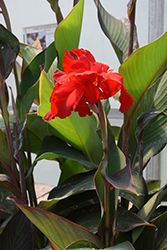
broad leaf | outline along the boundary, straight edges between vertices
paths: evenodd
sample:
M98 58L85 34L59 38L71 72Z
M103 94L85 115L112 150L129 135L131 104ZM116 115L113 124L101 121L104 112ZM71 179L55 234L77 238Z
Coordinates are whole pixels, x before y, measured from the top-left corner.
M26 132L28 137L29 143L29 148L32 153L38 154L38 152L42 144L42 142L45 136L50 135L49 129L49 125L42 120L41 117L37 116L37 114L35 113L31 113L26 116L26 122L24 123L23 132ZM28 150L26 149L25 140L23 143L23 149L24 151Z
M131 212L121 207L119 208L118 206L118 215L117 230L121 232L128 232L133 229L140 226L150 226L155 228L156 227L152 224L150 224L146 221L142 219L134 213Z
M26 68L23 74L22 79L20 85L20 89L22 98L21 107L21 120L24 120L25 118L26 113L28 113L31 106L38 93L39 89L39 82L38 82L40 75L42 67L43 68L48 72L53 62L57 55L57 53L53 42L50 46L35 56L28 66Z
M160 190L160 186L161 182L160 180L149 180L151 181L147 181L147 186L148 194L151 194L156 192Z
M17 38L8 30L2 25L0 23L0 76L3 80L7 79L12 70L14 63L18 53L19 53L19 42Z
M0 186L5 188L9 190L19 199L23 198L22 197L22 196L21 192L19 188L13 184L8 176L4 174L0 174Z
M162 202L163 198L167 192L167 186L164 186L163 188L151 197L148 201L142 208L138 213L138 217L139 216L144 219L148 221L149 220L150 220L152 214L155 210L158 205Z
M100 219L100 208L99 204L87 204L87 206L82 207L78 209L76 209L69 214L68 214L67 218L72 221L85 228L94 233L94 234L97 233L98 226Z
M69 14L58 26L55 33L55 46L58 53L58 56L59 60L58 65L61 70L63 70L62 63L63 57L65 52L65 48L69 51L72 49L78 48L80 36L82 21L83 12L84 0L81 0L72 10Z
M153 195L141 209L137 214L138 216L147 221L149 221L151 219L152 215L155 211L157 207L162 201L164 197L167 192L167 186L164 186L160 191ZM138 238L142 232L144 228L145 227L140 227L142 228L135 229L132 234L133 242L135 242Z
M162 250L167 248L167 229L166 225L167 221L167 212L166 212L160 216L152 221L158 229L159 230L153 230L155 229L146 227L143 231L141 235L135 243L135 245L134 245L136 250L148 249L149 250Z
M124 85L128 92L133 98L133 103L131 107L125 114L126 123L125 124L125 129L136 110L143 96L149 87L154 84L159 77L166 71L167 67L167 59L166 61L167 55L166 47L167 39L167 32L158 39L152 43L145 46L137 50L121 65L119 69L119 73L123 76L124 80Z
M123 63L128 56L128 50L129 32L130 28L129 27L129 20L126 18L118 19L113 16L106 11L103 7L99 0L94 0L98 9L98 16L99 22L103 31L110 41L114 49L121 64ZM134 50L138 48L138 44L136 30L134 31L134 35L133 50Z
M93 171L89 171L87 172L78 174L71 177L64 182L59 186L56 187L52 189L49 195L48 199L53 199L51 198L60 199L65 198L73 194L74 194L88 190L94 190L94 183L93 179L95 172Z
M162 77L162 78L157 81L152 87L147 90L142 99L140 102L140 106L139 111L135 113L131 126L130 132L129 151L129 156L132 161L133 159L133 166L138 166L138 149L136 137L134 135L136 130L137 124L137 120L138 116L143 116L142 113L145 112L150 112L150 110L160 110L157 112L167 112L167 102L166 98L167 92L167 70ZM143 142L144 140L143 155L143 167L144 167L151 157L155 155L160 152L161 149L166 145L167 141L167 132L166 134L167 125L166 127L167 122L167 118L163 115L158 115L156 120L148 126L145 127L144 131L144 135Z
M39 78L41 70L40 69L40 65L43 69L44 65L44 62L45 58L44 51L41 51L31 62L25 70L23 74L21 83L20 84L20 89L22 98L23 98L30 87L32 87L32 85L34 85Z
M23 73L25 69L35 57L36 56L40 53L41 53L41 50L33 46L27 44L21 43L20 44L20 50L19 55L23 60L22 73Z
M118 189L125 190L133 193L137 195L139 194L134 185L134 183L132 177L130 166L128 163L125 168L122 169L118 172L111 176L109 176L105 175L106 180L114 187Z
M60 250L64 249L69 245L78 240L86 240L92 242L98 249L100 246L100 239L89 231L80 226L69 221L63 218L46 211L37 208L25 206L25 205L20 203L18 199L12 199L16 204L25 214L32 222L34 224L42 231L53 245L54 245L55 249L60 249Z
M9 192L10 188L8 189L7 190L5 185L3 186L4 185L0 186L0 208L1 218L1 222L10 216L17 212L18 209L14 203L6 199L9 196L13 195L15 193L10 191Z
M88 116L84 117L80 117L75 111L70 116L64 119L56 118L48 122L53 128L50 131L52 134L58 137L77 149L83 152L87 159L91 162L98 164L100 161L103 153L102 148L102 144L100 139L96 131L96 123L93 117ZM50 110L50 104L49 99L53 89L52 85L49 81L45 72L42 71L40 79L40 105L38 109L38 115L42 117Z
M40 149L36 158L34 162L35 163L40 160L50 158L48 159L62 158L66 158L75 161L77 161L85 166L89 168L93 168L97 169L98 165L95 164L91 162L88 162L87 160L81 151L78 150L69 145L60 139L54 136L48 136L46 137L45 137L42 143L41 149Z
M62 184L65 180L76 174L81 173L84 168L82 164L76 161L74 161L67 159L63 159L61 166L61 174L60 176L58 185Z
M137 190L141 195L138 196L135 194L121 190L120 191L119 195L124 198L131 202L133 204L140 210L140 208L144 205L147 200L148 196L147 187L143 177L136 172L134 171L132 171L132 176L135 187Z
M4 229L1 235L0 234L1 249L9 250L13 249L14 250L28 250L33 249L33 239L32 230L30 222L26 216L20 211L18 211L12 218Z
M80 241L79 243L79 241L66 248L67 249L71 249L71 250L73 249L78 250L82 249L87 250L98 250L94 247L92 247L94 248L90 247L90 243L85 241ZM124 242L119 244L118 245L102 249L105 250L135 250L131 243L127 241ZM101 248L100 250L102 250Z
M159 111L155 109L149 111L142 113L142 114L139 118L137 122L136 135L138 137L139 137L143 130L148 126L152 125L153 122L157 120L159 116L163 115L163 116L167 117L167 113L165 113L161 111Z
M50 211L56 214L65 218L69 218L68 217L69 214L77 209L83 208L86 206L99 203L95 190L88 190L84 191L84 190L75 194L75 193L71 195L69 194L66 198L62 197L57 198L59 199L53 198L52 200L42 201L39 203L38 207L44 210Z

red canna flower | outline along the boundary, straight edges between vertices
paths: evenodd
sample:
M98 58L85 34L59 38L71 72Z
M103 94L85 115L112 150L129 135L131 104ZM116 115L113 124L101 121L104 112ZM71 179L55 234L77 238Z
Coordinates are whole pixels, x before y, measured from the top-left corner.
M122 76L118 73L113 73L112 70L109 70L109 66L95 61L94 57L89 51L82 49L72 49L70 53L66 50L63 59L63 64L64 72L56 70L53 76L53 78L56 84L51 95L50 99L51 105L51 110L42 118L48 121L56 117L63 118L61 119L68 117L72 111L78 112L81 117L88 115L90 116L92 113L90 109L89 104L96 104L99 100L106 99L115 95L119 90L121 91L120 100L121 103L120 110L123 113L127 111L131 106L133 102L132 97L128 93L123 85L123 80Z

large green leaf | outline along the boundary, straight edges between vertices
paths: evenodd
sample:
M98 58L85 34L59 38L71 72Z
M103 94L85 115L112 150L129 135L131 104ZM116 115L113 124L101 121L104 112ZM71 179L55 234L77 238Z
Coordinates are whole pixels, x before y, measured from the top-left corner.
M102 148L102 144L100 139L96 131L96 123L93 117L88 116L84 117L80 117L75 111L70 116L64 119L56 118L48 122L53 128L50 132L54 135L58 137L77 149L83 152L87 159L91 162L98 164L100 161L103 153ZM38 109L38 115L42 117L50 110L50 104L49 99L53 89L52 85L47 77L46 72L42 71L40 79L40 105Z
M152 43L135 51L119 68L119 73L123 76L124 80L124 85L128 92L133 98L133 103L131 107L125 114L126 123L125 124L125 129L127 127L132 116L136 111L141 100L143 96L149 87L154 84L159 77L166 71L167 67L167 50L166 46L167 42L167 32L158 39Z
M148 222L144 220L134 213L125 209L121 207L118 207L118 217L117 230L121 232L127 232L137 227L144 226L150 226L155 228L155 226L153 224L149 224Z
M77 209L83 208L83 207L94 204L98 204L99 202L95 190L88 190L84 191L85 190L78 192L74 193L71 195L70 196L70 192L66 198L63 197L63 196L59 198L58 199L54 198L50 200L45 201L41 201L38 206L40 208L44 210L50 211L56 214L65 218L67 218L67 217L69 214Z
M71 250L73 249L78 250L82 249L87 250L98 250L94 248L96 247L92 247L92 244L90 247L90 243L85 241L80 241L79 243L79 241L66 248L67 249L71 249ZM131 243L127 241L124 242L119 244L118 245L102 249L105 250L135 250ZM101 248L100 250L102 250Z
M132 171L132 176L134 184L137 190L141 195L138 196L135 194L121 190L120 191L119 195L124 198L131 202L133 204L139 209L144 205L147 200L148 196L147 187L143 177L136 172L134 171Z
M80 36L82 22L83 10L84 4L84 0L81 0L72 10L69 14L58 26L55 33L55 46L58 53L59 62L58 65L61 70L63 70L62 64L63 58L65 52L65 48L69 51L72 49L78 48Z
M128 56L129 33L130 27L129 20L126 18L117 19L106 11L103 7L99 0L94 0L98 9L98 16L99 22L103 31L110 41L115 51L120 62L121 63L123 63ZM134 50L138 48L138 44L136 30L134 31L134 35L133 50Z
M80 173L71 177L64 182L59 186L56 187L52 189L49 195L48 199L53 199L51 198L60 199L65 198L73 194L74 194L88 190L94 190L94 183L93 179L95 172L93 171L87 171L89 172L81 173Z
M42 143L41 149L40 149L36 158L34 162L35 163L40 160L50 158L48 159L62 158L66 158L71 160L80 162L80 163L89 168L93 168L97 169L98 165L95 164L91 162L88 162L82 152L70 146L66 143L60 139L54 136L49 136L45 137Z
M69 214L68 214L67 218L72 221L86 228L94 233L97 233L97 230L100 219L100 208L99 204L87 204L89 205L76 209ZM142 219L134 213L120 207L118 207L117 214L117 230L120 232L128 232L137 227L144 226L151 226L156 227L152 224L150 224L146 221Z
M65 180L74 175L82 172L83 169L84 171L84 168L82 164L76 161L74 161L67 159L63 159L61 166L61 172L58 185L59 185L65 181Z
M2 25L0 23L0 77L5 80L9 75L11 72L16 58L18 53L19 53L19 42L17 38L8 30Z
M4 174L0 174L0 186L5 188L9 190L19 199L23 198L22 197L22 196L21 192L19 188L13 184L8 176Z
M137 152L138 150L137 139L136 141L135 133L137 126L137 122L138 116L142 115L141 116L140 120L141 120L143 111L144 112L151 112L149 111L153 109L160 110L157 112L167 112L167 101L166 97L167 93L167 70L162 77L150 88L147 90L142 99L140 102L139 110L135 113L131 126L130 132L129 151L129 156L133 161L133 167L134 165L138 166L138 162L139 160ZM144 135L143 139L144 143L143 152L143 166L145 166L147 162L148 162L150 158L160 152L161 149L166 145L167 141L167 135L166 131L167 127L166 125L167 121L166 117L163 115L159 115L156 120L144 129Z
M146 227L143 231L141 235L135 243L135 245L134 245L136 250L140 250L144 249L151 250L160 250L167 249L167 229L166 225L167 221L167 212L166 212L160 216L152 221L152 223L154 223L157 228L157 230L155 230L152 228L150 228Z
M28 250L33 249L33 238L31 224L27 217L20 211L18 211L12 218L4 229L1 235L0 236L0 243L1 249L10 250Z
M49 129L49 125L43 121L41 117L37 116L37 114L35 113L31 113L26 116L26 120L24 124L23 131L23 133L27 133L27 135L29 143L29 148L30 152L37 154L42 144L42 142L45 136L50 135ZM23 150L26 151L27 151L25 141L23 143Z
M101 244L100 243L100 239L89 231L82 227L54 214L51 213L37 208L25 206L26 205L21 204L19 200L13 198L12 200L16 203L16 204L22 211L32 222L32 223L42 231L53 245L54 245L55 249L59 250L58 249L62 250L74 242L78 240L85 240L89 241L94 244L97 248L100 248Z
M0 208L1 218L1 222L5 219L17 212L18 208L17 207L13 202L6 199L9 196L13 195L15 193L8 190L11 188L7 189L5 188L7 187L0 186Z
M167 185L165 186L150 198L147 202L138 213L138 217L139 216L144 219L148 221L149 219L150 221L151 216L157 207L162 201L164 197L167 192Z
M22 79L20 85L20 89L22 98L21 105L21 120L24 120L25 118L26 113L28 113L31 106L35 98L38 94L39 90L39 82L38 82L40 75L42 67L43 68L48 72L53 62L57 55L57 53L53 42L49 47L35 56L26 68L23 74Z
M24 64L23 68L25 69L35 57L37 55L42 52L41 51L41 50L33 46L27 44L21 43L20 44L20 50L19 55L23 60L23 64Z
M151 219L152 215L155 211L157 207L162 201L167 192L167 186L164 186L163 188L153 195L141 209L137 214L138 216L147 221L149 221ZM134 229L132 234L133 242L135 242L136 241L142 232L144 228L145 227L141 227L141 228Z

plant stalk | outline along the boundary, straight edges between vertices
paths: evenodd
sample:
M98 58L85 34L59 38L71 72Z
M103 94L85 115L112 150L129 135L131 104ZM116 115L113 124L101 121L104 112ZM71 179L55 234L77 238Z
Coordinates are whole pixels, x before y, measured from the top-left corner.
M110 188L109 183L105 180L104 179L105 191L104 189L105 199L104 209L105 215L105 245L106 249L108 247L110 247L110 211L109 198L109 194Z
M37 201L35 189L34 182L33 174L31 174L31 175L27 180L27 187L29 195L30 205L33 206L37 206ZM24 137L26 145L27 154L28 158L28 168L29 170L32 164L31 155L29 144L28 138L27 131L24 132Z
M104 179L104 217L105 223L104 227L105 233L105 247L110 247L110 230L111 232L110 223L110 211L109 196L110 186L106 179ZM103 145L103 150L104 154L103 159L105 162L108 162L108 135L107 124L107 120L105 112L102 105L101 101L98 101L98 105L97 103L98 109L98 116L101 130ZM107 164L108 166L108 163Z

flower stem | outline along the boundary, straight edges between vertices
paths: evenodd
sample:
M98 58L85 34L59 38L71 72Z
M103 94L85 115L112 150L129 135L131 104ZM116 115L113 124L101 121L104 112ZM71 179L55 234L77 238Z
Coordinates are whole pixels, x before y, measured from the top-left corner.
M107 120L106 115L101 102L99 100L98 103L98 116L101 130L102 136L103 145L104 157L103 159L107 160L108 143L108 139L107 124Z
M105 193L105 202L104 206L105 216L105 245L106 249L108 247L110 247L110 211L109 207L110 209L109 204L109 193L110 189L109 184L105 179L104 183L105 187L104 193L105 191L104 195Z
M106 179L104 179L104 213L105 219L104 217L105 223L104 227L105 233L105 247L109 247L110 245L110 230L111 232L110 225L110 211L109 196L110 186ZM103 145L103 151L104 153L103 160L107 162L107 166L108 164L108 158L107 160L108 154L108 135L107 124L107 120L106 115L101 102L99 101L97 105L98 107L98 116L101 130Z

